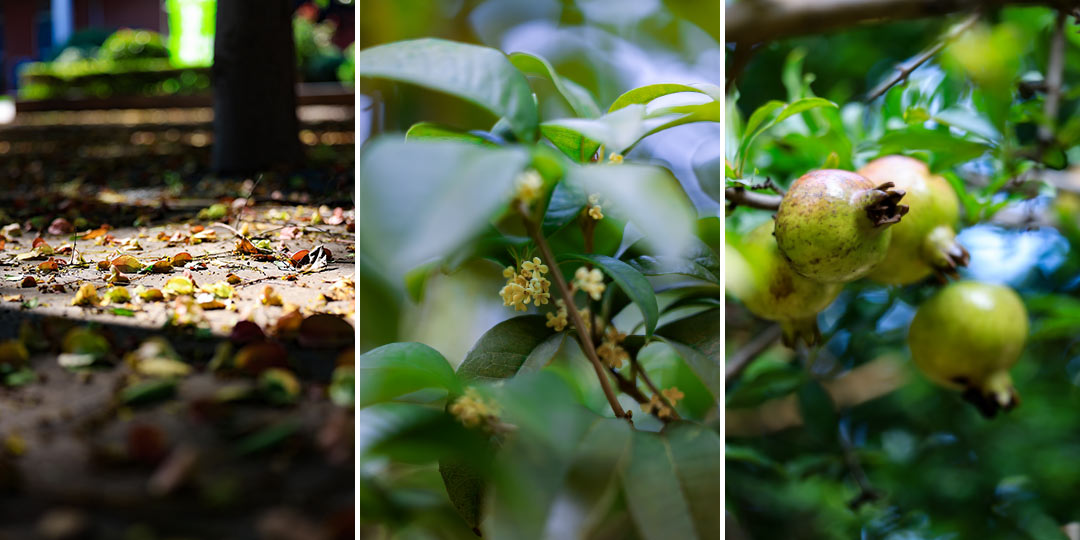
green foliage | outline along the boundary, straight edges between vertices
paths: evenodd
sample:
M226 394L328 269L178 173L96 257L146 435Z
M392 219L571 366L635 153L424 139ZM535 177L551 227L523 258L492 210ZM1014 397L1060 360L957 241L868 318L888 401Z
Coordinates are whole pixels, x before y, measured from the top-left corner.
M1019 292L1032 317L1026 348L1011 374L1023 401L1016 409L987 421L957 393L934 385L912 367L906 337L914 311L942 285L931 279L905 287L883 287L865 281L850 282L837 300L819 316L824 345L807 351L766 347L727 389L726 492L729 517L752 538L1064 538L1061 527L1080 520L1067 487L1074 481L1073 450L1078 444L1076 332L1080 324L1074 298L1078 268L1075 189L1057 169L1070 170L1079 155L1073 130L1078 94L1070 90L1080 70L1072 19L1066 25L1064 88L1057 117L1046 117L1046 92L1037 85L1045 80L1056 11L1040 6L995 9L881 97L866 102L864 94L893 73L892 69L934 43L960 17L876 24L831 34L787 40L761 47L727 96L725 186L757 187L768 178L783 188L808 171L823 168L854 170L880 156L901 153L924 161L954 187L963 208L959 238L973 257L959 277L1006 284ZM770 328L730 297L726 303L728 361ZM728 211L726 229L731 245L770 216L770 211L741 207ZM754 261L727 258L727 279L754 271ZM797 103L816 103L831 102L785 115ZM1022 243L1033 250L1030 258L1017 248ZM864 497L867 486L882 498ZM884 379L893 381L871 392Z
M718 536L720 438L714 421L719 409L719 217L698 214L681 184L667 168L622 160L644 137L691 122L720 122L720 89L710 85L664 84L629 90L608 110L587 89L540 56L430 38L420 38L369 47L356 54L362 90L366 79L417 87L487 111L486 128L410 120L405 138L384 134L367 143L360 151L360 237L361 281L385 283L416 304L402 309L442 318L456 335L469 327L477 316L461 308L464 295L450 287L481 283L482 300L502 311L450 372L458 354L442 355L419 343L387 343L360 356L358 423L370 422L379 433L361 434L361 461L388 457L385 471L375 465L361 480L361 496L392 502L368 503L367 518L397 532L408 523L444 536L471 529L492 538L598 537L602 536L660 538L667 522L694 539ZM408 488L388 473L406 462L438 475L434 486L427 475L424 491L461 516L452 526L443 523L443 510L419 510L396 496ZM646 376L678 397L671 411L649 413ZM598 374L614 387L619 376L643 404L624 392L615 406L602 391ZM573 305L589 328L579 328L555 301ZM613 417L614 407L634 407L633 422ZM559 109L574 116L540 121L540 112ZM592 341L598 357L587 359L583 339ZM586 281L575 274L584 264L595 270ZM361 294L359 312L373 312Z

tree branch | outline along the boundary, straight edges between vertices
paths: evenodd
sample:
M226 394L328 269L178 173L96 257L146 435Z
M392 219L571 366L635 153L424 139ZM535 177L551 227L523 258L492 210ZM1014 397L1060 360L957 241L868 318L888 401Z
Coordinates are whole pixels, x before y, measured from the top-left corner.
M779 195L771 195L749 191L742 186L725 188L725 200L729 202L732 208L739 206L743 206L760 209L769 210L777 210L783 197Z
M845 464L849 472L859 488L859 494L848 503L851 510L856 510L864 504L881 499L884 495L879 491L873 488L864 470L847 433L842 424L838 430L838 438Z
M763 42L801 35L818 34L839 30L865 23L913 19L944 15L969 10L973 8L990 8L1013 4L1032 4L1055 5L1051 0L810 0L747 0L725 6L725 23L726 41L742 44Z
M1065 25L1068 14L1064 11L1060 11L1057 18L1050 44L1047 71L1045 79L1046 87L1046 92L1043 111L1045 119L1045 123L1039 127L1038 136L1041 145L1049 145L1054 141L1061 94L1063 74L1065 59Z
M569 288L558 266L557 261L537 224L530 216L527 207L522 203L516 208L522 217L526 228L530 236L538 246L542 260L550 268L552 280L565 304L569 316L577 332L578 340L586 356L592 364L597 375L603 391L616 417L623 419L626 415L615 395L610 382L599 359L590 334L575 304Z
M892 87L906 80L911 73L938 53L949 43L977 22L981 14L976 12L956 25L937 42L916 56L894 67L894 74L879 84L867 94L865 101L870 102L878 98Z
M737 351L727 360L726 365L725 381L726 385L730 385L760 353L767 349L779 339L782 333L779 325L772 325Z

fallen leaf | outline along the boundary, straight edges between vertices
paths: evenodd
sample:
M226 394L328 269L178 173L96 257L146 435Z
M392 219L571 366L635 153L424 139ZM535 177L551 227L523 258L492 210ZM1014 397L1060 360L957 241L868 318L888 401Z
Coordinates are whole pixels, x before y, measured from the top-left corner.
M302 236L302 232L300 228L295 226L290 226L284 228L279 234L279 238L282 240L292 240L300 238Z
M219 220L225 217L228 212L228 208L223 204L214 204L204 209L200 210L197 216L198 219L211 220Z
M172 266L182 266L188 262L192 261L192 256L186 252L181 252L170 258Z
M131 298L129 293L125 287L114 287L107 290L104 295L102 305L117 304L130 302Z
M37 280L32 276L28 276L30 275L24 277L20 285L23 288L29 288L37 286Z
M178 276L169 279L162 289L166 296L172 298L170 297L181 295L193 295L195 288L194 283L189 277L183 276Z
M298 342L302 347L317 348L337 348L346 346L354 342L355 334L353 326L340 317L328 314L316 314L304 319L299 328Z
M110 284L121 285L130 283L130 279L122 274L120 272L118 268L112 265L109 277L105 281Z
M86 240L93 239L105 236L112 227L104 223L101 227L86 232L81 235L81 239Z
M332 217L326 219L326 223L332 225L339 225L345 221L343 207L336 207L333 211Z
M255 246L252 242L245 238L238 238L236 245L236 251L241 254L252 255L261 253Z
M0 366L13 366L17 367L26 364L29 360L29 352L25 345L20 340L12 339L0 343Z
M56 235L71 234L74 230L73 225L67 220L63 218L56 218L50 225L47 230L48 234Z
M31 248L36 248L41 245L48 245L47 243L42 237L38 236L32 242Z
M180 356L166 339L162 337L156 336L147 339L135 350L124 356L124 362L133 368L136 373L148 376L163 377L186 376L192 372L191 366L183 361Z
M136 296L142 300L148 302L155 302L164 300L164 296L161 290L155 288L147 289L140 285L135 290Z
M220 281L209 286L203 286L200 290L210 293L219 298L228 299L234 295L235 289L230 285L224 281Z
M230 272L226 277L226 281L230 284L235 285L241 283L242 279L238 276Z
M161 259L153 263L152 268L152 272L157 273L166 273L171 272L173 266L169 259L165 258L166 259Z
M234 357L233 363L236 368L250 374L258 374L267 369L274 368L288 368L288 355L284 347L276 342L265 341L250 344L240 349Z
M81 285L74 298L71 305L76 306L93 306L98 305L100 301L97 295L96 287L89 283Z
M128 255L122 255L110 261L111 266L117 268L120 272L131 273L141 270L145 265L139 261L134 256Z
M203 230L203 231L196 233L191 236L191 244L197 244L203 242L210 242L218 240L215 230Z
M12 223L7 225L0 229L0 233L1 233L8 237L17 237L22 235L22 229L20 225L16 223Z
M229 340L235 344L241 346L257 342L265 341L265 335L260 326L252 321L243 320L236 323L230 333Z
M308 256L310 250L299 250L292 255L290 259L295 267L299 267L306 264L311 260Z
M261 299L262 304L270 306L282 306L282 299L278 293L270 286L265 286Z
M299 382L293 373L286 369L274 367L264 370L259 376L257 386L259 391L268 402L278 405L286 405L295 403L299 397L301 387Z
M139 251L143 250L142 246L139 243L137 237L130 237L120 242L120 249L124 251Z
M51 258L46 261L38 265L38 270L44 272L54 272L58 271L59 267L59 263L56 258Z

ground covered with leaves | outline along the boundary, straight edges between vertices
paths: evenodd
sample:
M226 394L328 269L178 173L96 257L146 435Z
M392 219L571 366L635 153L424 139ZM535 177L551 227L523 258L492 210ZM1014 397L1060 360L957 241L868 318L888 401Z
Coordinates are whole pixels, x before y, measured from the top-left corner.
M229 181L212 179L186 187L172 180L156 187L118 188L76 180L4 200L0 205L0 487L0 537L201 538L351 538L353 498L354 213L350 193L310 195L302 189L304 178L279 175Z

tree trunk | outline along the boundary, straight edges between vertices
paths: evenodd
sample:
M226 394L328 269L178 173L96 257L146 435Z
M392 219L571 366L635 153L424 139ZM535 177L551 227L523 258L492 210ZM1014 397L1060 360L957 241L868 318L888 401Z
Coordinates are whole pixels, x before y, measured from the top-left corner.
M228 0L217 3L213 66L214 104L214 142L212 152L213 170L223 173L247 173L281 166L286 167L297 164L302 157L296 112L296 61L293 41L291 3L287 0Z

